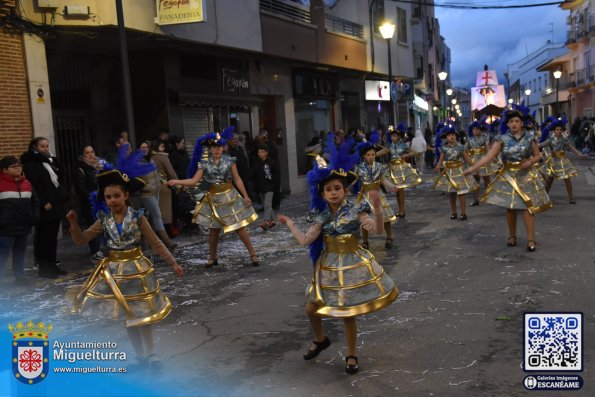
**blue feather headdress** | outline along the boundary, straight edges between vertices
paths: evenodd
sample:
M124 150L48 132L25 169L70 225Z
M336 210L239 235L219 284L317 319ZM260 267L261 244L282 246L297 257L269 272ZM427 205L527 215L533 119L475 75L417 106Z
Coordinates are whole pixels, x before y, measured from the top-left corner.
M390 142L391 135L393 134L397 134L401 137L405 136L408 131L408 127L407 125L403 123L399 123L395 130L389 127L389 128L386 135L388 141Z
M227 144L227 139L232 139L235 128L233 126L225 129L223 133L221 134L214 132L206 134L196 140L191 160L187 172L187 177L192 178L195 174L198 168L198 163L203 159L208 159L208 147L215 146L223 146ZM226 134L229 138L224 138L222 134Z
M143 188L147 183L140 177L156 170L155 164L148 162L140 162L146 154L139 149L129 154L130 144L124 144L119 147L118 152L117 165L106 163L102 172L97 174L97 181L98 187L97 200L104 201L104 190L106 186L113 185L120 185L125 186L128 191L132 193Z
M563 128L561 129L566 130L567 119L565 114L564 116L563 114L562 118L555 119L555 120L551 122L549 126L549 130L552 131L556 129L558 127Z
M381 140L380 131L373 131L370 135L369 141L363 141L356 145L355 149L355 153L359 156L359 161L366 152L372 149L379 150L379 145Z
M486 121L487 117L484 115L480 120L476 120L469 124L467 131L469 137L473 136L473 128L477 128L481 130L487 130L487 126Z
M553 128L554 130L556 126L552 127L552 124L558 120L555 116L551 115L546 118L542 124L541 130L541 134L539 138L539 143L541 143L545 141L549 138L550 132Z
M310 196L310 210L314 212L322 212L327 210L328 206L321 193L325 183L330 180L335 179L343 180L347 186L351 185L357 180L357 176L351 169L355 166L354 157L349 155L353 140L349 139L337 147L334 143L334 133L330 133L327 139L327 152L330 156L328 165L321 156L317 156L315 160L313 169L307 173L307 180ZM323 249L322 233L316 240L309 245L310 255L314 265Z
M505 110L502 115L499 128L501 134L505 134L508 130L508 123L511 118L515 117L519 117L524 124L527 116L530 112L529 108L525 107L523 103L517 105L513 105L513 110Z

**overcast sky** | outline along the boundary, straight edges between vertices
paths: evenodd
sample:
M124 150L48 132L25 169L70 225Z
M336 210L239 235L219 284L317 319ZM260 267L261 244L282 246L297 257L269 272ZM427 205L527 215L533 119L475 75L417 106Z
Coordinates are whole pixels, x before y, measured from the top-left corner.
M544 45L549 39L562 44L566 39L566 17L570 11L561 10L557 5L531 8L496 10L457 10L435 7L436 16L439 20L441 33L451 51L451 81L453 86L464 88L474 86L477 71L483 70L484 63L488 65L489 69L497 71L500 84L507 85L503 75L507 68L507 64L515 62ZM534 4L544 1L528 0L500 0L498 1L474 1L475 4L497 4L501 5L520 4Z

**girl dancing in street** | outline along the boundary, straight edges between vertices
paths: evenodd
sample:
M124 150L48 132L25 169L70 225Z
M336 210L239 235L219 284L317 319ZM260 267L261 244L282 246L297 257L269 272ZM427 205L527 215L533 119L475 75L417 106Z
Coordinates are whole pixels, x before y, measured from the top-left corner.
M469 157L472 164L479 160L482 156L486 154L489 149L489 137L485 131L486 127L483 120L472 122L468 128L468 139L465 145L465 150ZM490 176L497 172L499 168L498 164L495 162L491 162L481 168L476 174L472 175L478 184L482 177L486 189L490 182ZM474 206L479 205L479 188L473 191L474 197L474 201L469 205Z
M404 138L408 128L402 123L395 129L389 129L389 141L386 148L377 153L378 156L388 153L390 154L390 162L388 166L387 175L390 180L398 189L396 195L398 207L397 217L405 217L405 193L404 189L416 186L423 182L414 168L406 160L415 156L417 152L413 152L405 142Z
M553 207L540 177L534 166L539 160L541 156L533 131L523 129L523 114L517 110L509 110L503 116L501 126L501 134L497 137L488 153L463 173L467 175L471 174L494 159L500 153L505 166L497 174L482 197L483 201L506 208L506 217L509 233L507 245L511 247L517 245L516 229L517 213L521 211L527 234L527 251L532 252L536 250L535 231L535 214Z
M397 219L384 195L380 189L381 185L393 192L397 192L397 187L392 185L385 176L386 172L386 166L375 161L380 137L378 132L373 132L368 142L362 142L355 147L356 155L359 155L362 161L354 169L355 174L360 178L361 186L357 197L356 204L366 201L371 204L369 193L373 191L377 191L381 202L381 208L383 212L384 222L384 228L386 235L385 248L392 248L393 239L392 236L392 225ZM362 232L363 241L362 245L365 249L369 249L368 231L363 227Z
M303 356L305 360L310 360L318 356L320 352L329 347L332 341L323 332L322 317L343 318L347 342L346 373L356 373L359 369L356 348L357 326L355 316L378 310L387 306L397 298L398 290L392 281L370 252L358 244L356 233L360 227L371 233L381 232L383 225L383 214L379 191L373 190L368 193L374 208L374 217L369 216L372 212L367 200L354 204L346 200L348 188L357 178L355 173L343 171L352 168L345 162L341 163L338 159L331 156L331 165L327 166L321 157L317 157L317 164L307 175L311 201L311 210L310 219L314 222L305 234L301 232L292 220L283 214L278 216L279 221L287 226L298 242L302 245L310 245L310 253L315 267L312 283L308 290L306 310L314 335L314 341Z
M125 318L127 331L137 355L142 362L153 356L154 347L152 325L162 320L170 313L172 306L170 301L161 290L151 262L141 251L141 239L148 241L154 253L162 257L179 276L183 276L183 270L153 231L143 214L143 210L136 211L127 204L129 194L142 188L144 181L136 176L148 173L152 164L139 165L138 162L145 153L137 152L127 157L128 145L121 145L119 152L118 168L113 168L108 163L102 172L97 175L98 192L97 201L107 201L108 212L97 212L98 220L85 231L79 229L77 214L71 210L67 215L73 240L78 245L84 244L103 234L109 253L107 257L100 260L92 273L82 286L75 298L73 312L101 316L109 316L115 319Z
M566 128L566 117L554 120L544 132L540 140L539 148L549 148L547 159L544 168L547 173L545 190L548 194L555 179L563 179L565 184L569 202L571 204L576 204L574 198L571 178L578 175L577 171L575 167L565 154L567 150L571 151L583 159L588 157L576 149L569 138L563 134ZM553 136L549 136L549 130L554 132Z
M440 154L438 162L434 170L435 173L441 173L435 182L434 188L450 194L449 195L451 214L450 219L457 219L457 213L456 198L459 197L461 211L460 220L466 220L465 196L466 194L479 188L479 186L474 179L463 175L463 159L468 163L472 162L469 156L465 153L463 145L457 142L457 133L453 125L447 123L439 132L446 141L439 148Z
M200 202L198 202L194 213L193 222L209 228L209 257L206 267L208 268L219 265L217 252L218 240L222 229L224 233L235 231L248 250L252 266L259 266L259 261L250 239L246 226L255 221L258 217L253 208L252 203L237 170L234 157L223 155L223 147L228 142L217 133L209 133L197 140L189 170L190 179L180 180L171 180L166 183L170 186L180 185L187 186L194 186L204 179L208 185L208 190Z

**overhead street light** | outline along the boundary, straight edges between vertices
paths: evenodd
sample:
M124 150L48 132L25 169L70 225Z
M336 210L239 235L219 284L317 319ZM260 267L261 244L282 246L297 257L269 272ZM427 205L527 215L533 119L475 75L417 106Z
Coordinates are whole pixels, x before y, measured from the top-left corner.
M388 65L389 73L388 77L389 81L390 103L391 103L389 121L390 125L395 126L395 102L392 97L392 88L393 84L392 67L391 44L391 40L394 34L396 26L390 22L386 22L380 26L379 25L379 30L383 38L386 40L388 52Z
M562 71L560 70L558 70L553 73L554 77L556 80L556 94L555 113L556 117L558 117L558 111L559 91L559 81L562 75Z

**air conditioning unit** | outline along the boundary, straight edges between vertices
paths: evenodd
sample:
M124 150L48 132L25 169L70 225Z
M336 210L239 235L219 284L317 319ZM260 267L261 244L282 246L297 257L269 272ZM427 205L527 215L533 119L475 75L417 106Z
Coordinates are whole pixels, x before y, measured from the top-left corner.
M52 8L57 9L60 5L60 0L38 0L38 7L41 8Z

